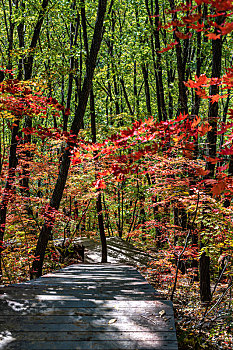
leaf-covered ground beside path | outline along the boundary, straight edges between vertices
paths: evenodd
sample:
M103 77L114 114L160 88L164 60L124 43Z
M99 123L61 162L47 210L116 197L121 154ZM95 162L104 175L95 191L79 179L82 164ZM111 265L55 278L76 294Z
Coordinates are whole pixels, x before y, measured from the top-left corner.
M209 349L207 350L233 349L233 334L232 330L233 326L232 302L230 290L222 299L223 294L226 290L229 283L227 280L217 286L212 302L209 305L200 303L199 282L194 282L186 275L179 274L179 278L173 302L175 314L178 341L180 350L190 350ZM168 299L170 298L174 280L174 273L168 276L168 271L161 265L153 263L147 270L147 280L163 295L161 296ZM220 298L222 300L218 305L214 306ZM205 311L208 315L204 318ZM215 286L212 285L212 292ZM208 312L213 308L211 312Z

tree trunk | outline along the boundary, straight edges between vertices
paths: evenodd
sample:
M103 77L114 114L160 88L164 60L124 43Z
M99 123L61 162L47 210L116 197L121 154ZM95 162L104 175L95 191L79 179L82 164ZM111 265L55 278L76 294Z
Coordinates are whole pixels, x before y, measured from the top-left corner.
M209 106L208 119L209 123L212 128L207 134L208 148L208 153L209 157L214 158L216 157L217 147L217 133L218 111L218 102L213 103L209 102ZM205 252L201 255L199 267L200 275L200 295L203 302L211 300L210 287L210 274L209 270L210 264L210 259ZM216 40L212 40L212 78L220 78L221 74L222 45L222 38ZM210 162L206 162L206 169L209 170L209 174L206 176L210 179L214 177L215 169L215 165ZM219 85L210 85L210 95L214 95L219 93ZM216 22L220 25L224 22L224 16L220 16L216 18ZM215 31L217 35L217 28Z
M107 262L107 246L105 233L104 226L104 222L102 204L101 196L101 192L98 188L98 194L96 202L96 206L98 219L99 229L101 241L102 249L102 262L105 263ZM93 89L91 89L90 96L90 106L91 120L92 140L93 143L96 143L96 122L95 107ZM98 158L96 158L96 163L98 163ZM95 163L95 167L96 169L96 165Z
M69 112L71 103L72 92L74 76L74 68L75 58L73 53L70 58L70 68L68 82L68 88L66 102L66 107L64 112L63 110L63 131L67 131L68 121ZM77 13L76 23L75 27L72 22L71 20L70 27L70 51L72 52L74 47L77 45L77 41L79 24L79 14ZM74 0L71 6L71 10L75 10L76 5L76 1Z
M203 302L207 302L211 300L210 280L210 257L206 255L205 251L204 253L202 253L199 264L200 274L200 293L201 301Z
M148 2L148 0L145 0L145 3L150 22L154 39L154 41L151 36L152 57L153 55L154 66L156 81L157 104L158 108L158 116L160 121L164 121L167 120L167 114L164 95L163 77L163 73L161 61L161 53L159 52L161 48L160 46L159 23L159 4L158 0L155 0L155 7L154 11L150 10ZM153 22L153 16L154 18L154 25ZM156 59L155 56L155 52L156 54Z
M176 52L177 63L178 83L179 95L178 110L178 114L181 113L188 113L187 99L186 88L184 84L185 78L186 65L188 54L187 56L187 51L189 43L189 39L184 40L185 44L186 44L182 51L182 48L181 43L179 38L177 37L176 32L178 28L175 26L173 26L174 34L174 39L179 43L175 46ZM170 0L171 10L175 10L175 5L174 0ZM174 12L173 16L173 20L176 21L177 19L177 14L178 13Z
M8 174L6 182L1 201L0 206L0 279L1 281L2 271L2 258L3 244L5 229L6 221L7 209L11 194L11 192L14 187L15 175L15 171L17 164L17 158L16 154L17 148L17 138L19 127L19 120L15 120L13 123L14 125L12 128L11 143L10 148L9 159L9 163Z
M31 79L34 57L34 53L39 37L41 29L43 23L46 10L48 6L49 0L43 0L41 6L37 22L35 26L31 42L29 47L29 51L28 56L24 58L24 79L27 80Z
M145 89L146 103L148 115L151 116L152 114L151 103L150 92L148 76L148 69L145 64L146 63L142 63L141 67L142 69L143 76Z

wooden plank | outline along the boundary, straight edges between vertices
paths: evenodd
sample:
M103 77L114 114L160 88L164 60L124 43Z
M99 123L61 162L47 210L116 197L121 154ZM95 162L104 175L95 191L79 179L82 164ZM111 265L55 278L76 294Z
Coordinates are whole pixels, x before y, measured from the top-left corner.
M142 291L148 290L152 291L157 294L153 287L147 285L143 283L139 283L130 281L125 281L123 284L119 279L119 284L116 278L113 282L105 283L97 282L93 283L93 282L89 283L86 281L82 281L78 282L74 281L66 281L63 279L58 280L49 282L45 281L44 285L42 284L34 285L30 287L28 284L24 286L7 288L4 289L4 293L12 291L16 291L22 289L26 292L27 290L36 291L40 289L44 289L49 288L51 289L57 287L58 283L61 290L62 289L83 289L90 290L96 288L105 288L106 291L114 289L114 290L119 289L122 287L126 290L135 289L144 290Z
M155 341L131 341L112 341L110 340L106 341L102 341L94 340L92 341L66 341L60 342L61 341L53 342L55 341L36 342L25 342L8 344L8 350L19 350L48 350L52 349L59 350L77 350L81 349L90 350L90 349L97 350L114 350L129 349L136 350L134 349L153 350L177 350L177 342L171 342Z
M3 307L1 309L1 313L0 320L4 321L4 317L12 316L33 314L50 315L68 315L66 316L75 315L98 315L102 316L102 315L114 317L112 316L121 316L129 314L129 308L107 308L101 307L97 308L87 308L67 307L63 306L59 307L55 307L51 305L46 305L48 306L43 305L42 307L33 306L33 307L23 309L23 308L17 311L9 310L9 308ZM149 308L145 309L140 307L136 308L130 308L130 314L133 315L143 314L150 316L160 316L159 312L163 310L165 311L165 316L173 316L173 309L165 307L159 308Z
M83 349L161 349L178 350L177 345L172 303L168 301L158 300L159 296L140 274L136 269L126 266L108 265L87 265L83 264L71 266L31 282L23 283L5 288L0 288L0 311L0 349L4 350L13 349L29 350L60 349L64 350ZM164 318L159 316L160 310L165 310Z
M47 340L52 341L61 341L65 339L68 341L77 340L75 341L84 340L118 340L116 341L125 340L130 341L133 337L133 340L152 340L156 341L160 340L165 341L176 341L176 336L174 332L159 332L159 334L152 332L146 331L142 332L138 331L139 332L135 331L132 338L132 331L116 331L107 330L105 331L91 332L83 331L79 331L67 332L63 331L59 332L33 332L19 331L18 333L14 330L14 335L18 342L24 340L29 341L43 341Z
M27 300L18 299L17 301L13 301L12 299L5 296L5 300L2 300L3 305L10 306L13 310L14 306L19 308L22 306L30 306L34 307L38 306L40 307L45 306L45 307L49 306L60 307L69 307L78 308L76 307L89 308L91 307L96 308L104 307L111 308L128 308L128 309L140 307L146 309L150 307L152 308L155 307L162 308L167 307L172 309L172 302L167 300L157 300L149 301L141 300L140 302L133 300L124 300L120 301L110 300L100 300L102 299L97 300L93 299L85 300L68 300L64 302L58 300L54 301L48 300L41 301L37 299Z
M22 324L31 326L32 323L37 325L58 324L66 325L73 324L80 326L103 327L109 326L113 320L111 316L103 315L75 315L34 315L20 316L22 315L14 316L8 316L8 318L0 315L0 322L6 322L15 323L16 327L15 329ZM139 313L135 315L126 316L126 315L117 316L114 319L114 325L110 327L120 327L120 328L124 327L128 328L133 329L133 327L141 326L146 327L151 325L156 325L160 329L164 329L174 327L173 317L161 317L144 313L139 315Z
M9 300L4 301L0 302L2 312L11 312L15 314L20 313L24 311L33 312L33 310L40 310L42 313L45 310L61 310L61 312L67 312L68 309L70 313L71 312L79 312L80 308L84 313L84 309L91 309L94 313L98 312L103 313L105 309L107 309L114 313L119 311L123 313L125 309L127 313L131 310L135 310L137 313L137 309L141 309L145 312L152 312L157 315L161 310L165 310L167 314L173 315L173 311L171 306L169 302L165 301L153 301L149 302L144 300L139 302L137 301L125 301L93 300L88 300L74 301L68 300L64 301L58 300L54 301L48 300L44 301L30 300L19 300L15 301Z
M148 301L153 301L157 295L155 294L148 295L146 294L139 294L139 293L135 295L126 294L122 293L114 294L112 293L99 295L94 293L84 294L80 293L80 294L76 293L76 295L72 295L70 292L70 295L65 295L59 294L49 295L45 293L39 293L34 296L30 295L23 295L17 294L13 297L10 299L17 301L21 296L21 300L34 300L37 298L41 301L46 301L48 300L53 301L60 300L65 302L66 301L75 301L90 300L92 299L97 301L103 299L107 301L108 300L112 300L114 297L114 300L118 301L131 300L139 301L143 299L147 300Z
M63 324L61 323L45 323L41 320L42 323L36 323L35 320L32 320L33 323L23 323L19 324L20 320L12 320L10 318L6 325L10 325L10 328L18 332L22 331L43 332L58 332L65 331L69 332L78 331L83 331L96 332L103 331L108 329L112 330L116 329L119 331L131 331L132 333L135 331L149 331L157 333L161 332L170 331L175 331L174 322L170 320L168 322L164 322L156 320L153 320L153 323L140 320L137 323L133 322L126 323L116 322L116 324L110 324L101 320L89 323L85 323L81 320L73 320L73 322Z

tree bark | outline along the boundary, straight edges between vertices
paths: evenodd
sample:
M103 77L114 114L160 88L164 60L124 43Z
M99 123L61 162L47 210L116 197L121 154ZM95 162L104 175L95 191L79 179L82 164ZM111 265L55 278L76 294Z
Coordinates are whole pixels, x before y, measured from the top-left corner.
M1 281L2 271L2 260L3 242L4 238L6 221L7 209L11 194L12 189L14 188L15 176L15 171L17 164L17 157L16 153L17 149L17 138L19 127L19 121L18 119L13 122L14 126L12 128L11 140L9 157L9 161L8 174L0 205L0 279Z
M143 62L141 66L143 75L145 89L146 103L148 115L151 116L152 114L151 104L150 91L149 85L148 72L148 68L147 68L145 63Z
M218 114L219 106L218 102L209 102L208 121L212 129L208 132L207 136L208 146L208 156L212 158L216 158L217 146L217 132ZM221 74L222 47L222 37L216 40L212 40L212 78L220 78ZM209 172L208 177L213 179L215 170L215 165L210 162L207 162L206 167ZM215 95L219 93L219 85L210 85L210 96ZM222 24L224 20L224 16L220 16L222 17L217 17L216 21L218 25ZM215 31L217 35L217 30L215 30Z
M173 27L174 33L174 39L179 43L175 46L176 52L177 64L178 82L179 96L178 109L177 114L182 113L188 113L188 103L186 91L186 88L184 84L186 67L187 57L185 59L185 55L188 56L187 54L187 50L189 41L189 39L184 40L185 44L186 42L186 47L182 48L180 40L177 36L176 33L177 27L175 26ZM171 9L175 11L175 5L174 0L170 0ZM173 20L176 21L177 19L177 15L176 11L173 15Z
M36 25L35 26L31 42L29 47L29 51L28 56L24 58L24 79L27 80L31 79L34 57L34 53L39 37L44 18L45 13L48 6L49 0L43 0Z
M210 280L210 257L206 255L205 251L201 256L199 263L200 277L200 293L201 301L203 302L207 302L211 300Z
M97 196L96 205L98 221L100 235L102 248L102 262L105 263L107 262L107 246L105 233L104 224L103 212L102 205L101 192L98 188L97 192ZM93 89L91 89L90 94L90 106L91 120L92 140L93 143L96 143L96 121L95 106ZM98 163L98 158L96 158L95 161L95 169L96 167L96 163Z
M152 14L152 9L150 10L148 2L148 0L145 0L145 3L150 22L154 39L154 42L152 38L151 37L152 54L154 62L154 65L156 81L157 104L158 110L158 116L160 121L164 121L167 120L167 113L164 95L163 77L163 73L161 61L161 53L159 52L161 48L160 45L159 25L159 4L158 0L155 0L154 5L156 6ZM153 22L152 15L154 18L154 25ZM156 54L156 59L155 56L155 52Z
M217 149L217 133L218 111L218 102L213 103L209 102L209 106L208 119L209 123L212 128L207 134L208 148L208 153L209 157L214 158L216 157ZM200 261L199 267L200 275L200 295L203 302L211 300L210 285L210 274L209 270L210 266L210 260L204 251L201 256ZM222 38L216 40L212 40L212 78L220 78L221 74L222 45ZM209 170L209 174L206 176L210 179L214 177L215 169L215 165L210 162L206 162L206 169ZM210 95L214 95L219 93L219 85L210 85ZM220 25L224 22L224 16L219 16L216 20L217 24ZM217 35L217 28L215 31Z
M74 76L74 71L75 58L73 52L70 58L70 68L68 82L68 88L66 102L66 107L64 112L63 113L63 131L67 131L69 113L68 112L70 109L72 93L73 84ZM76 25L75 27L72 22L71 20L70 27L70 53L73 49L73 47L77 45L77 41L79 24L79 15L77 12ZM76 0L74 0L71 6L71 9L74 10L76 6Z

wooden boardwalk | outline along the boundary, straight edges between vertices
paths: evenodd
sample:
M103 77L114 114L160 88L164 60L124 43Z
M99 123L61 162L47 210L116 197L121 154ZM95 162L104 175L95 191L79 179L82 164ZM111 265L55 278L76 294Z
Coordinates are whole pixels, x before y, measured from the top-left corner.
M54 273L48 274L36 280L8 287L0 287L0 350L16 349L25 350L43 350L60 349L64 350L83 349L135 349L156 349L160 350L167 349L173 350L178 349L174 321L172 302L160 300L158 295L135 268L124 265L103 264L83 265L72 265Z

